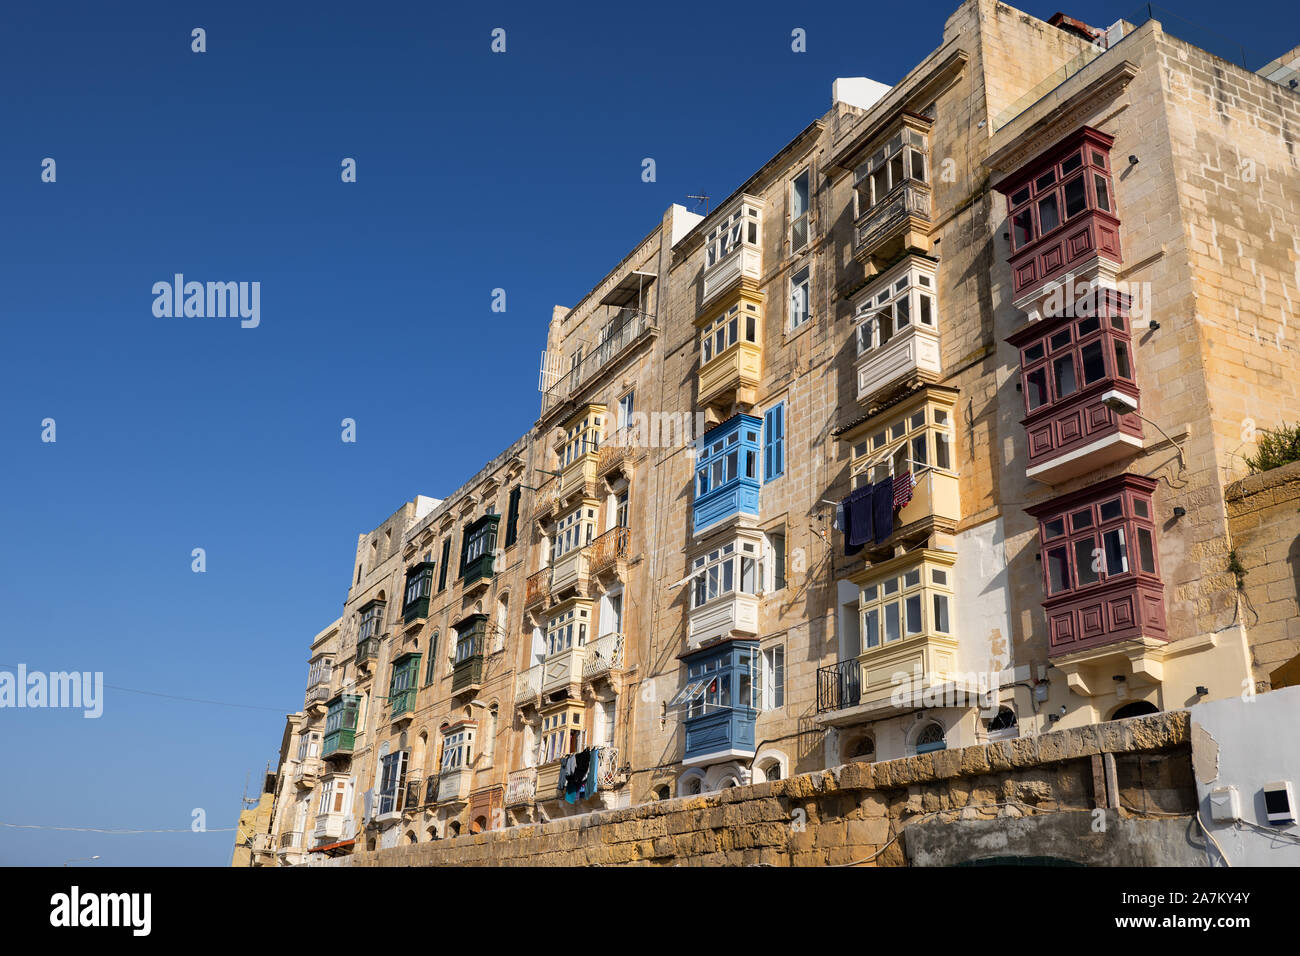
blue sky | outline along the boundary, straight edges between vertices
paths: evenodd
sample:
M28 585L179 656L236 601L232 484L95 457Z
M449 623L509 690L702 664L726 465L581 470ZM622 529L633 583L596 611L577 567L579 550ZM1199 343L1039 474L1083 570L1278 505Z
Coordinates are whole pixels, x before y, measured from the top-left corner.
M538 409L537 368L552 304L574 304L673 204L703 190L719 201L828 106L833 77L863 75L891 84L936 46L954 2L813 8L776 4L563 5L168 3L4 4L0 9L0 541L0 669L103 671L107 684L242 705L219 706L109 690L100 720L65 710L0 710L6 753L0 824L188 829L193 808L204 808L210 832L130 835L0 828L0 864L46 865L98 854L106 865L226 865L244 779L253 793L278 747L285 713L301 707L309 639L342 610L356 539L416 493L443 497L531 425ZM191 280L261 282L261 325L248 330L231 318L155 318L151 286L179 272ZM1279 6L1244 0L1226 23L1221 5L1180 4L1179 13L1273 56ZM1133 3L1083 2L1066 12L1102 26L1131 10ZM190 52L192 27L207 29L207 53ZM507 30L507 53L489 52L492 28ZM340 182L342 158L356 158L357 183ZM1044 18L1058 9L1055 1L1016 5ZM790 52L793 28L807 30L808 53ZM342 418L356 419L357 443L340 441ZM490 312L492 289L506 289L507 312ZM39 181L44 157L56 159L57 182ZM641 182L642 158L656 159L657 182ZM206 549L207 572L191 572L193 548ZM56 420L57 442L40 441L44 418Z

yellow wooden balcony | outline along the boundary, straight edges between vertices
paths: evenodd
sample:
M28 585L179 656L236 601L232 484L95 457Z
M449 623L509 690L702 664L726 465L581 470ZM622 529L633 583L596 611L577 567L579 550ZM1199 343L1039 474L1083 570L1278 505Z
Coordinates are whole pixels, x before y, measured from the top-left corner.
M757 391L762 379L762 350L759 344L745 341L737 341L699 370L698 404L706 405L723 398L730 398L737 403L752 404L757 401Z
M898 528L932 517L955 523L960 520L961 514L957 475L937 470L930 468L914 476L915 483L912 500L898 512L894 525Z

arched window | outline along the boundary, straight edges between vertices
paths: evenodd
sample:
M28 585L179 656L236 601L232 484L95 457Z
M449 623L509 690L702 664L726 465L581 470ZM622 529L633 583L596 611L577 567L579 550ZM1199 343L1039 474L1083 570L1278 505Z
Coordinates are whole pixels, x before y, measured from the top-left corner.
M729 776L724 778L720 781L717 789L720 790L730 789L739 785L737 778L733 776Z
M409 844L414 844L418 843L418 838L415 831L408 831L405 835L406 842Z
M447 834L449 838L459 836L461 827L459 821L451 821L447 826Z
M763 762L759 767L763 782L772 782L783 778L783 768L780 760L776 758L771 758Z
M436 825L430 825L426 830L429 841L435 841L439 839L439 836Z
M1144 701L1136 701L1122 706L1115 711L1110 719L1117 720L1157 713L1159 713L1159 709L1151 703Z
M671 793L670 789L666 784L653 789L653 799L661 801L670 799Z
M935 751L946 749L946 742L943 727L936 722L932 721L921 728L915 739L915 753L918 755Z
M854 740L844 749L849 760L867 762L873 762L876 757L874 739L868 734Z
M1014 737L1018 735L1018 722L1014 711L1010 707L1002 706L998 710L995 716L986 721L985 728L987 733L990 737L999 739L1007 737Z

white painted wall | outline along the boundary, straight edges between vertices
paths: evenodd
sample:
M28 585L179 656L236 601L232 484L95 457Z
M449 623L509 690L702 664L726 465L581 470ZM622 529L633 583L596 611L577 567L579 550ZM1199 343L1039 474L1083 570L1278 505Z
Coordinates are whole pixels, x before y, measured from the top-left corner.
M998 518L957 534L956 541L959 558L954 568L954 623L959 643L958 664L962 671L993 674L1013 664L1009 656L1011 626L1008 602L1009 588L1002 518Z
M1205 702L1191 706L1193 760L1201 818L1233 866L1300 866L1300 825L1276 826L1268 824L1264 808L1263 785L1287 779L1300 797L1300 743L1294 731L1300 724L1300 687L1288 687L1244 700L1236 697ZM1214 823L1211 818L1209 791L1234 784L1239 792L1243 823Z

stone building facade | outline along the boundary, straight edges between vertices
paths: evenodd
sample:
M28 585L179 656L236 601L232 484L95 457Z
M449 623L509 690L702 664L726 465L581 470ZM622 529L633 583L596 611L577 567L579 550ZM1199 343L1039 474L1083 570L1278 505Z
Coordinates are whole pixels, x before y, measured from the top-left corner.
M358 543L356 573L339 624L314 647L307 706L289 730L309 742L281 767L309 797L310 813L276 813L282 832L304 833L282 862L305 862L774 781L855 761L886 761L1066 730L1266 689L1283 633L1261 657L1230 566L1236 513L1224 486L1243 476L1253 430L1300 417L1296 354L1287 323L1300 296L1300 163L1294 153L1300 103L1287 57L1256 75L1169 35L1156 19L1096 29L1059 14L1048 24L992 0L967 0L945 22L937 48L891 88L863 78L836 79L831 106L704 217L676 206L572 308L556 308L547 331L539 415L524 435L443 502L417 497ZM293 764L312 755L313 733L322 740L315 778Z

